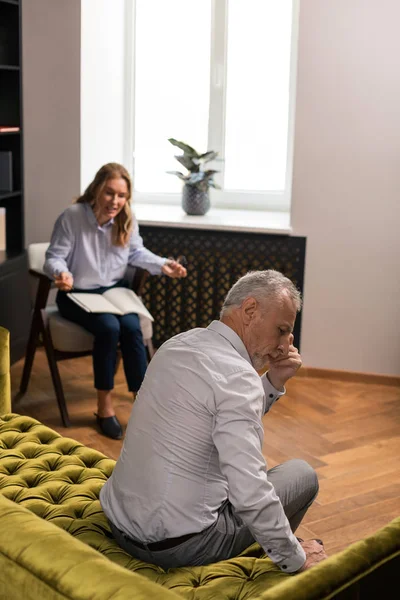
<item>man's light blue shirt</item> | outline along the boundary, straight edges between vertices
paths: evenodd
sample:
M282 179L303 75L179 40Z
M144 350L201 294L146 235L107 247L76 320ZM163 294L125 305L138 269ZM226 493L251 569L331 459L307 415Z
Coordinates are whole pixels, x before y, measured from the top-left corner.
M305 553L292 532L280 501L268 479L266 463L262 454L263 432L262 417L282 393L276 390L264 374L261 378L253 367L243 342L233 330L221 322L213 321L207 329L197 328L173 337L162 345L150 363L143 383L133 407L121 453L111 477L101 490L100 499L104 511L113 524L131 538L148 543L202 531L214 523L221 505L227 499L274 562L285 567L287 572L295 572L305 563Z
M111 286L124 277L128 264L146 269L152 274L161 274L161 269L167 259L156 255L144 247L136 220L129 242L125 247L112 245L112 230L113 218L103 226L99 225L91 207L88 203L76 203L67 208L57 219L54 227L43 270L50 278L64 271L72 273L74 280L74 287L80 289L92 289Z

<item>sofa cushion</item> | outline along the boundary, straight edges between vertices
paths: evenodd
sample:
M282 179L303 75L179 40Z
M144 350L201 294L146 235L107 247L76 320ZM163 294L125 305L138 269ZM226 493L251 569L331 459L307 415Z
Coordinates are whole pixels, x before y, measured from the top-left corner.
M90 555L85 558L80 550L72 548L79 540L101 553L114 563L145 577L190 600L334 600L355 600L361 598L397 597L387 593L387 586L394 577L397 582L400 565L400 516L372 535L356 543L313 568L293 577L283 573L268 559L264 558L260 547L256 543L239 557L203 567L190 567L165 571L158 567L132 558L121 549L112 538L108 524L98 499L100 489L111 473L115 463L100 453L73 440L63 437L30 417L8 414L0 418L0 494L20 505L14 511L7 500L0 502L0 591L6 585L19 591L15 598L53 600L64 598L79 600L103 600L101 577L93 576L89 596L82 587L86 584L85 570L96 564L102 570L101 561ZM128 582L122 577L116 593L107 597L126 599L159 598L159 593L138 592L141 585L134 584L130 595ZM67 536L70 544L62 540L53 543L54 562L47 551L36 560L35 549L40 553L42 536L50 535L53 541L57 538L55 525L75 536ZM53 589L35 595L33 585L43 588L43 580ZM64 568L62 560L64 554L69 566ZM68 579L69 568L74 576ZM35 546L35 535L39 543Z
M5 600L108 600L173 600L181 600L179 595L135 573L117 565L96 551L46 520L40 519L23 505L12 502L0 494L0 599Z
M4 496L30 510L38 516L60 527L101 553L117 564L142 575L193 600L212 597L227 600L252 598L290 576L281 572L269 559L264 557L260 547L256 543L239 557L208 566L171 569L167 573L160 567L134 559L118 546L111 534L107 519L100 506L99 491L112 472L115 462L94 449L89 448L72 439L64 437L30 417L10 414L0 418L0 491Z

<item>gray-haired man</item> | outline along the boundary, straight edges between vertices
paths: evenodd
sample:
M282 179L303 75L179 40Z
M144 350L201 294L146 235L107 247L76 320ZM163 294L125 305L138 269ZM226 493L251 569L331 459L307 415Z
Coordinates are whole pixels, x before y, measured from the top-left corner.
M301 358L293 343L293 325L301 304L300 294L291 281L278 272L268 270L249 273L237 281L226 297L219 320L211 323L208 328L197 328L178 335L164 343L151 361L131 414L122 451L112 475L101 491L100 500L118 543L133 556L166 568L188 565L202 565L236 556L255 541L259 542L269 557L284 571L291 573L306 569L326 557L323 546L314 540L300 542L293 534L318 493L317 475L303 460L291 460L268 471L262 454L263 432L262 417L285 391L284 384L301 367ZM270 369L261 378L258 374L267 364Z

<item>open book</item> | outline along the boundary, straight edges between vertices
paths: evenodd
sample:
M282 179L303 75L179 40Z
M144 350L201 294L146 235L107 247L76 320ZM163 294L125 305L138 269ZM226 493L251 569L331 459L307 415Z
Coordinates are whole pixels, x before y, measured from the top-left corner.
M143 304L139 297L131 289L120 287L116 287L106 291L102 294L81 292L77 293L71 292L66 295L87 312L98 313L108 313L120 315L135 313L146 317L152 321L154 321L152 316Z

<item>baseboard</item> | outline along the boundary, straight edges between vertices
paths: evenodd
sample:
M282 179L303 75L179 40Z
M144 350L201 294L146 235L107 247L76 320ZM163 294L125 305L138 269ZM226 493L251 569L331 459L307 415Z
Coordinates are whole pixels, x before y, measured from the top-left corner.
M315 378L331 379L352 382L373 383L382 385L395 386L400 386L400 376L394 376L381 374L356 372L342 370L326 369L302 366L300 370L296 374L296 376Z

